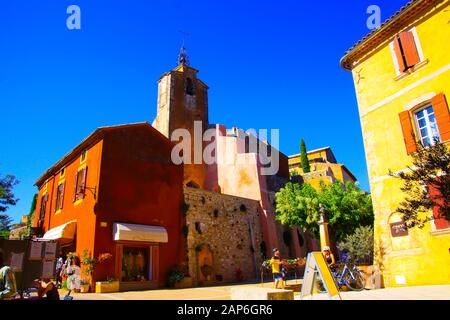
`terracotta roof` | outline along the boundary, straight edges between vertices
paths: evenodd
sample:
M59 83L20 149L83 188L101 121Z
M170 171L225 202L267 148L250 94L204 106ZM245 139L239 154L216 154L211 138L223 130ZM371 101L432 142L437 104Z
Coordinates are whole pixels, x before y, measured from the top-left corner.
M400 31L406 22L420 14L422 14L431 8L446 0L413 0L409 2L393 15L381 24L378 28L373 30L354 45L346 51L340 62L341 67L350 71L352 68L351 63L387 39Z
M118 125L110 126L99 127L87 137L84 139L74 148L65 155L36 180L35 185L39 187L43 183L52 175L56 174L57 172L81 153L81 151L91 146L96 143L103 138L103 134L108 131L127 128L132 127L145 126L151 128L156 132L160 133L155 129L147 122L137 122L139 123L122 124ZM166 139L170 142L166 137L161 134L160 135Z

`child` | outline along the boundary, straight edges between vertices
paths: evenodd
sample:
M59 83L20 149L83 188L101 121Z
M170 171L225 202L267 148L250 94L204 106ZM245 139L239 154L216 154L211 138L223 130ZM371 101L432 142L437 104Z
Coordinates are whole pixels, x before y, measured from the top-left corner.
M278 287L278 285L281 281L281 288L283 289L285 288L284 277L281 271L282 262L280 258L280 252L275 247L272 251L273 253L273 257L271 258L270 263L272 267L272 272L274 277L275 283L275 289L279 288Z

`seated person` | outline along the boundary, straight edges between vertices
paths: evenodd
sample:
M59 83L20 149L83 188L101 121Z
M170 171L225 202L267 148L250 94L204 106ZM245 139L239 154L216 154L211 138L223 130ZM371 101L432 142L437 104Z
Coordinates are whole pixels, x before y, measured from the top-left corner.
M330 268L334 268L335 264L335 259L333 254L331 251L329 246L325 246L323 249L323 255L325 259L326 262Z
M52 300L60 300L60 298L58 290L56 285L50 279L46 278L41 278L43 279L38 279L34 280L35 286L38 290L38 297L39 299ZM46 296L45 298L43 297Z

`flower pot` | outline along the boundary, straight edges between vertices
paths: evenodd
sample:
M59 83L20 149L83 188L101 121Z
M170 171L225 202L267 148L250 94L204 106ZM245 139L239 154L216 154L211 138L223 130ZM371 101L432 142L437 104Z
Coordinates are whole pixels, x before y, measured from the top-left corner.
M113 281L109 282L96 282L96 287L95 292L98 293L106 293L119 292L119 281Z
M80 287L80 292L83 293L88 293L90 289L90 285L88 284L81 284Z

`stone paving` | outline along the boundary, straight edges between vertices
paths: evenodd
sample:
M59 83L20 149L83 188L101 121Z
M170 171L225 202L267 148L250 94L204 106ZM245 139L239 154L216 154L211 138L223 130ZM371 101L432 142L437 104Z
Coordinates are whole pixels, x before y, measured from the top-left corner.
M83 294L77 293L73 294L75 300L230 300L230 294L231 288L240 287L261 287L261 283L251 283L249 284L234 284L219 286L182 289L166 289L142 291L136 291L112 293L93 293ZM410 287L392 288L373 290L366 290L359 292L340 292L342 300L441 300L450 300L450 285L437 285L435 286L420 286ZM328 298L325 294L315 294L306 298L309 300L323 300ZM265 283L263 286L267 288L272 288L274 283ZM300 300L300 295L296 292L294 300ZM62 290L60 290L61 297L66 293Z

